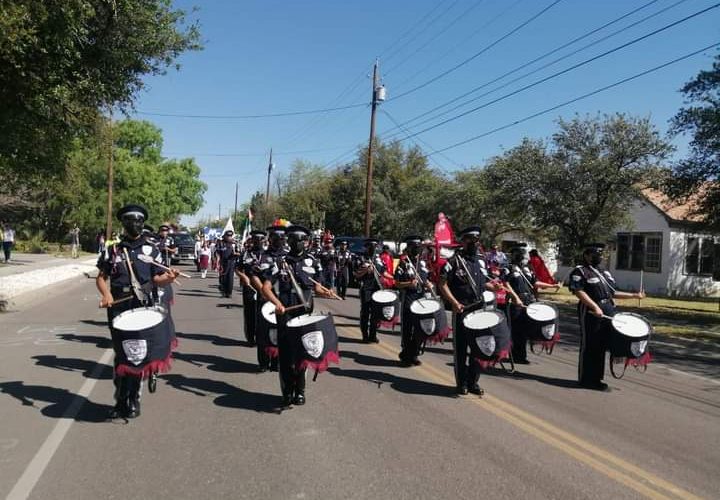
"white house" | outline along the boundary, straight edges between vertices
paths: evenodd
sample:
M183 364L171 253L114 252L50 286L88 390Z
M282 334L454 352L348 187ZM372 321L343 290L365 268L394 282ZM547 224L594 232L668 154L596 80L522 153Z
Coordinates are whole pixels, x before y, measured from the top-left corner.
M609 268L621 290L639 290L642 270L643 287L649 294L679 297L720 297L720 281L713 281L713 270L720 267L720 234L712 234L703 229L696 217L691 216L692 199L680 204L671 202L658 191L644 190L642 195L631 208L632 223L627 227L618 229L608 249ZM557 277L562 278L569 271L568 267L559 266Z

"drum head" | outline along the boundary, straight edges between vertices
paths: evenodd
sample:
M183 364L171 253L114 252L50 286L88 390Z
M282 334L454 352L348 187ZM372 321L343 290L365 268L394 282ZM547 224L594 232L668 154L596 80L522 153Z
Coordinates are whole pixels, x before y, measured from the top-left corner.
M267 322L276 325L277 321L275 311L275 305L271 302L266 302L261 308L261 313Z
M551 306L547 304L541 303L533 303L528 305L526 311L528 316L532 319L542 322L555 320L557 317L557 311Z
M439 301L432 299L428 299L422 298L416 300L411 303L410 308L411 313L419 315L432 314L443 308Z
M380 290L372 293L372 301L378 303L390 303L394 302L398 300L398 296L395 292L388 290Z
M467 328L473 330L485 330L496 326L502 322L503 318L502 314L494 311L476 311L470 313L463 318L463 325Z
M494 303L496 300L496 294L493 292L489 290L485 290L484 292L483 290L483 299L485 303Z
M290 319L287 323L287 327L299 327L316 323L328 317L324 315L315 315L306 314Z
M162 322L165 316L160 310L153 308L140 308L124 312L114 318L113 323L114 328L125 331L139 331L154 327Z
M648 321L644 318L638 315L630 313L617 313L612 320L612 326L620 333L629 337L645 337L649 335L651 331L651 327Z

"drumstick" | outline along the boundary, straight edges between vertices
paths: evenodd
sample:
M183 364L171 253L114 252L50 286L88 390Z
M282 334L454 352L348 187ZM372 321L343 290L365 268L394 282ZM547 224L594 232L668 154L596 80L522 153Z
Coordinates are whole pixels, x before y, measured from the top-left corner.
M325 293L329 293L333 299L340 300L345 300L343 299L333 291L324 287L324 286L317 281L311 278L308 278L312 283L318 285Z
M160 268L168 271L172 272L171 268L159 263L149 256L143 255L138 255L138 259L144 262L155 265ZM186 273L178 272L180 276L190 279L192 277Z
M131 296L128 296L118 300L114 300L107 306L108 308L120 303L125 302L135 297L133 295L129 295ZM102 305L99 305L99 308L103 308Z

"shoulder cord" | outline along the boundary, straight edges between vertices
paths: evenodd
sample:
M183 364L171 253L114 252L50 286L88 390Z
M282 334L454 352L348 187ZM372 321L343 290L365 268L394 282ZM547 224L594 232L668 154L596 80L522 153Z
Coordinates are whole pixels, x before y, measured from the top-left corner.
M613 294L617 292L617 290L612 286L609 283L601 273L592 266L589 266L590 268L599 278L610 290L612 290Z

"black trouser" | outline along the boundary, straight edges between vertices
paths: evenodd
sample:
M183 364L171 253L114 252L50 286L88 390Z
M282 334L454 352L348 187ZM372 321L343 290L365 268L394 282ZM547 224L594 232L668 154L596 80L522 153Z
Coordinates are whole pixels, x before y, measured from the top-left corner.
M3 247L4 257L5 261L9 261L11 257L11 251L13 244L13 242L3 242Z
M250 286L245 285L243 288L243 305L244 327L245 338L250 344L255 343L256 321L256 316L257 306L255 298L255 290Z
M115 391L114 397L117 405L121 405L126 408L131 401L136 403L140 402L142 381L140 377L132 376L119 376L115 373L113 380ZM115 366L117 367L117 362L115 362Z
M232 269L231 270L232 266L228 265L228 267L223 267L224 273L220 275L220 288L221 292L227 296L232 296L234 284L234 273Z
M401 322L401 345L402 349L399 356L401 360L410 362L417 358L421 342L420 333L416 328L414 318L410 310L410 306L408 303L407 306L403 308Z
M511 327L512 345L512 354L514 361L522 361L527 360L527 331L528 325L525 309L514 305L507 306L507 317Z
M339 295L343 298L346 296L349 279L349 272L347 268L342 268L338 270L337 279L337 291Z
M462 314L453 313L453 340L454 362L454 372L457 387L470 387L478 382L480 374L479 366L469 351L469 343L471 339L462 322Z
M611 329L610 321L594 316L583 303L578 303L578 312L581 331L578 371L578 379L581 384L592 385L600 383L604 377L606 352ZM615 309L612 303L607 302L599 304L605 315L611 316L615 314Z
M295 365L296 362L294 350L293 339L287 329L287 321L293 317L286 314L277 317L279 361L279 373L282 395L287 397L291 397L300 394L304 394L306 382L306 369L298 370Z
M375 317L373 304L371 294L369 295L361 292L360 326L363 340L373 340L377 338L377 332L378 322Z

